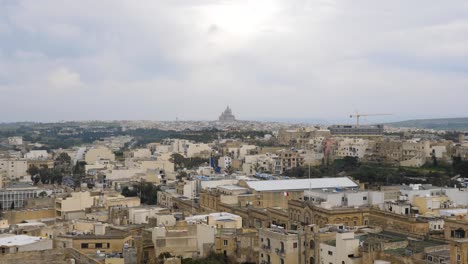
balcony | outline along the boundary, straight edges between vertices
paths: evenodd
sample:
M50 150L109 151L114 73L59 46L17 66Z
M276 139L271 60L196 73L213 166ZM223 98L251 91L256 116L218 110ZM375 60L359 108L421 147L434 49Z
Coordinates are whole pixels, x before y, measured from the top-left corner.
M280 257L284 257L285 255L285 250L283 249L276 248L275 251Z
M271 246L267 245L262 245L261 248L266 251L270 251L271 250Z

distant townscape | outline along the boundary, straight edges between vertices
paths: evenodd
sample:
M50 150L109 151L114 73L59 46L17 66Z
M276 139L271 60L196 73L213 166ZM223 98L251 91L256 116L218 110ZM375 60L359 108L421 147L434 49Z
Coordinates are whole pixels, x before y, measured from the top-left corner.
M0 123L0 264L35 263L136 264L142 263L191 264L195 263L320 264L468 263L468 141L464 138L468 131L461 129L432 129L380 124L354 124L315 125L272 122L242 121L228 105L216 121L102 121L39 123Z

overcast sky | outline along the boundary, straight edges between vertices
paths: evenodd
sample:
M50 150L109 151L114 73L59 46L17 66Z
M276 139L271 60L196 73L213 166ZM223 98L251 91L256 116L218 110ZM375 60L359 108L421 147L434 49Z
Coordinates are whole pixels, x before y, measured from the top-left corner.
M468 116L468 1L394 0L390 1L274 0L230 1L200 0L143 0L133 1L102 0L40 1L0 0L0 121L38 121L115 119L182 120L214 120L229 104L239 119L293 118L341 119L356 111L363 113L393 113L385 119L394 119Z

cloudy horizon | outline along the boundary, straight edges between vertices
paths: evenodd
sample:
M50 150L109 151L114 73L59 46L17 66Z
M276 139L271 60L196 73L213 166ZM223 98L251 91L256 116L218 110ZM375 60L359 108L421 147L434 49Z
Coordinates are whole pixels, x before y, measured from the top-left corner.
M468 94L468 1L441 2L435 1L312 1L300 0L282 1L246 0L154 1L66 1L0 0L0 109L3 113L0 122L27 121L94 120L213 120L229 105L241 120L294 119L346 120L353 113L393 113L390 117L368 118L368 122L427 118L460 117L468 116L466 101Z

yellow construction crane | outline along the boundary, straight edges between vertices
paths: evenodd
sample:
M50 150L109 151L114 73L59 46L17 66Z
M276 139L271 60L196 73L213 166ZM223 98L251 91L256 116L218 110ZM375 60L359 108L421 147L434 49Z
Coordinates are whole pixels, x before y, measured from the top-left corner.
M355 113L357 114L352 114L351 113L350 118L356 118L356 126L359 127L360 123L360 117L371 116L378 116L391 115L393 115L388 113L372 114L363 114Z

